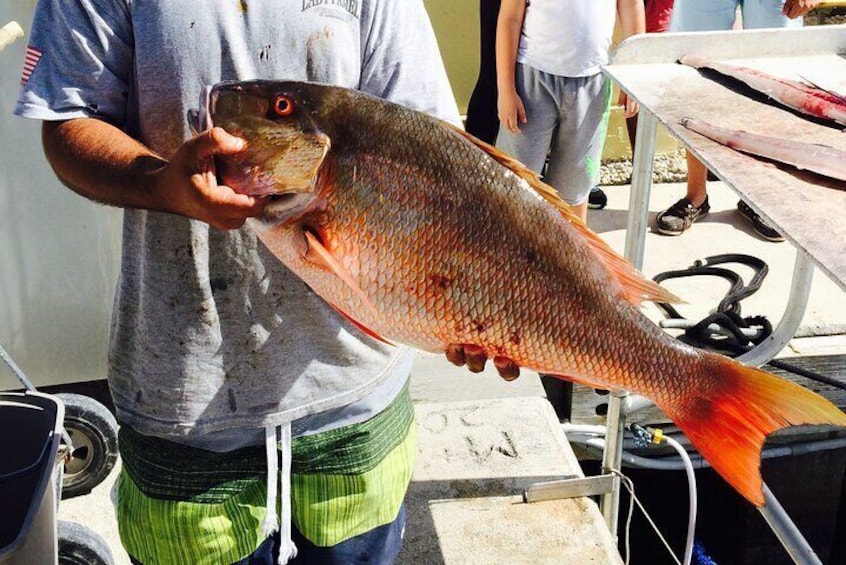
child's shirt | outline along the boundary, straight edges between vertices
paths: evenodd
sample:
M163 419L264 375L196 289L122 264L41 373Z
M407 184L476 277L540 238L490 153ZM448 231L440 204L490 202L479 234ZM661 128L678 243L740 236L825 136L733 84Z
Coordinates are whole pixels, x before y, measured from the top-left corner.
M612 39L616 16L616 0L532 0L527 6L516 61L542 71L560 76L575 77L591 76L600 72L600 65L608 63L608 52Z

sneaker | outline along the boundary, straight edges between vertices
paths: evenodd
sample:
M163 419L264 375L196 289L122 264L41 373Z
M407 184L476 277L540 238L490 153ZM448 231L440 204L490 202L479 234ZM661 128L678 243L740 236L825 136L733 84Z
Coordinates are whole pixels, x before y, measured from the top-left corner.
M667 209L657 215L656 220L656 228L659 233L666 235L680 235L689 228L695 222L705 217L709 213L710 209L707 195L706 198L700 207L696 207L686 198L681 199Z
M598 186L594 186L589 193L588 204L588 209L602 209L606 207L608 201L607 196Z
M752 225L757 234L768 241L777 242L781 242L785 239L778 231L768 224L747 204L744 201L740 200L737 205L738 210Z

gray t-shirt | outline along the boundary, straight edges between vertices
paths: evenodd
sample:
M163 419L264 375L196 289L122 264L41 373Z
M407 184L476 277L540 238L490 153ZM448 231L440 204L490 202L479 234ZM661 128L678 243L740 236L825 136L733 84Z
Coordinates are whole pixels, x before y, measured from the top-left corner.
M378 343L347 323L263 248L250 230L218 231L204 223L169 214L142 210L125 210L122 261L111 335L109 380L120 422L138 431L205 448L225 450L263 441L258 429L295 420L295 434L311 433L367 419L382 410L405 384L411 368L411 351ZM179 0L40 0L28 44L41 54L20 94L15 113L44 121L96 116L119 127L168 158L190 134L185 114L197 105L202 87L222 80L263 78L319 81L355 88L438 116L457 124L459 119L431 27L421 0Z

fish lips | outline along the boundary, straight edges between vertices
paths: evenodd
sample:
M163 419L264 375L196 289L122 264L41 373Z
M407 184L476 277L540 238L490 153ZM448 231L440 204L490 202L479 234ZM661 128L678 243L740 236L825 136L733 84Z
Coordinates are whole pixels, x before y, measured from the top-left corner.
M211 111L211 104L210 99L213 86L207 85L202 90L200 96L200 102L198 108L194 109L189 109L187 113L187 119L190 131L194 136L213 127L210 111Z

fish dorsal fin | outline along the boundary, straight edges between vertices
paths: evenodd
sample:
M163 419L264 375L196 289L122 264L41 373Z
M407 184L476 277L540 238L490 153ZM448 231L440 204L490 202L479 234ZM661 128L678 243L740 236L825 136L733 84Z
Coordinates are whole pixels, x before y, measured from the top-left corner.
M489 144L477 139L459 128L449 125L460 135L487 153L495 160L526 181L533 190L542 198L557 209L561 214L583 237L607 270L620 284L624 298L630 302L637 305L646 300L664 303L678 303L682 301L671 292L645 277L632 265L617 253L600 237L588 228L578 215L574 213L569 205L561 199L556 190L542 182L539 176L515 159Z

